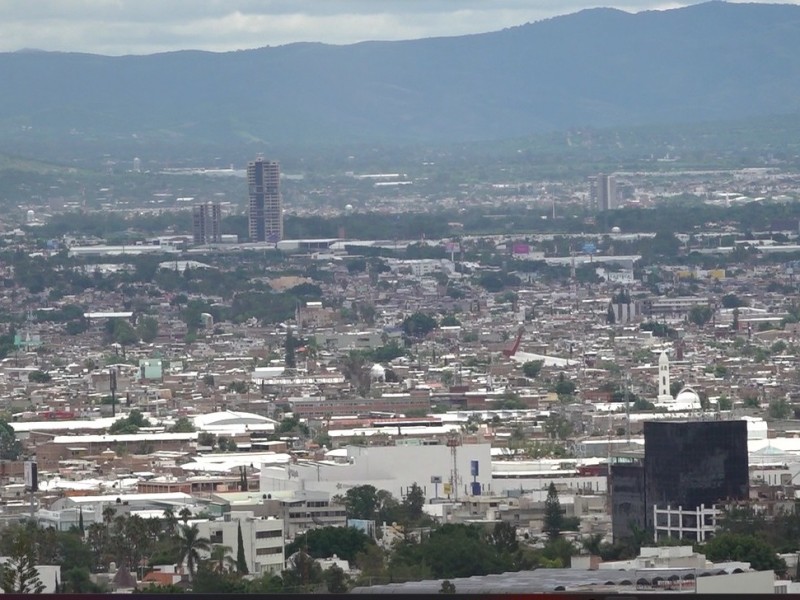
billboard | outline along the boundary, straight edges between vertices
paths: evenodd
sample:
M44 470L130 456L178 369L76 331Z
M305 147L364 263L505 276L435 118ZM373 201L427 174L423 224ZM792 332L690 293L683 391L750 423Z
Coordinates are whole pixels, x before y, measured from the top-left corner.
M518 255L526 255L530 253L530 248L529 244L525 243L515 243L512 247L512 253Z
M38 474L37 463L34 461L24 461L24 482L27 491L32 492L38 491Z

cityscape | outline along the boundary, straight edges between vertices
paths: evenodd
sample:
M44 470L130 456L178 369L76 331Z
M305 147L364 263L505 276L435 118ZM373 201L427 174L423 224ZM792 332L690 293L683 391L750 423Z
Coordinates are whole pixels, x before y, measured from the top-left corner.
M297 145L248 141L234 151L201 144L173 157L170 148L118 137L100 154L87 139L35 154L0 146L0 421L0 588L5 593L387 594L596 593L800 594L800 281L800 155L789 117L773 126L750 116L736 127L708 121L684 129L645 125L566 129L524 138L397 145L375 142Z

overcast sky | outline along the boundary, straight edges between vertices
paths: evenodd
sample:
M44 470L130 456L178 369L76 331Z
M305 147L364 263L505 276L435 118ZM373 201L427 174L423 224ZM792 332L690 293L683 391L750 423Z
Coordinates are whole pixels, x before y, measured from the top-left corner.
M0 0L0 52L33 49L85 52L110 55L145 54L184 49L223 51L281 45L301 41L315 41L336 44L346 44L367 40L390 40L459 35L491 31L597 6L581 0ZM615 7L629 12L672 8L697 3L692 1L648 0L610 0L598 5Z

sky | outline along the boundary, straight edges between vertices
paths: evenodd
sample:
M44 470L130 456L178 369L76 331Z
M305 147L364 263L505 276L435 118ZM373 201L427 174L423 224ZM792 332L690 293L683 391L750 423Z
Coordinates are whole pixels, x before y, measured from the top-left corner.
M190 49L218 52L282 45L294 42L321 42L333 44L347 44L370 40L395 40L460 35L493 31L599 6L608 6L631 12L669 9L696 3L665 0L608 0L599 4L578 0L0 0L0 53L26 49L77 52L109 55L144 54ZM800 5L800 0L783 1Z

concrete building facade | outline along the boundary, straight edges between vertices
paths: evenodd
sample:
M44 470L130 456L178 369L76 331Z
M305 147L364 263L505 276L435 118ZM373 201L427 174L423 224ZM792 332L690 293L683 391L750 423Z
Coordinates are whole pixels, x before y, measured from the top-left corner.
M223 520L199 521L197 523L201 536L209 538L211 545L223 545L231 548L235 560L238 544L238 533L241 526L245 558L250 573L257 575L267 573L279 573L284 567L284 524L281 519L269 518L258 518L248 512L225 514Z
M282 202L280 190L280 168L277 162L259 158L248 164L247 173L249 192L248 215L248 228L250 240L254 242L272 242L277 243L283 239L283 223Z

